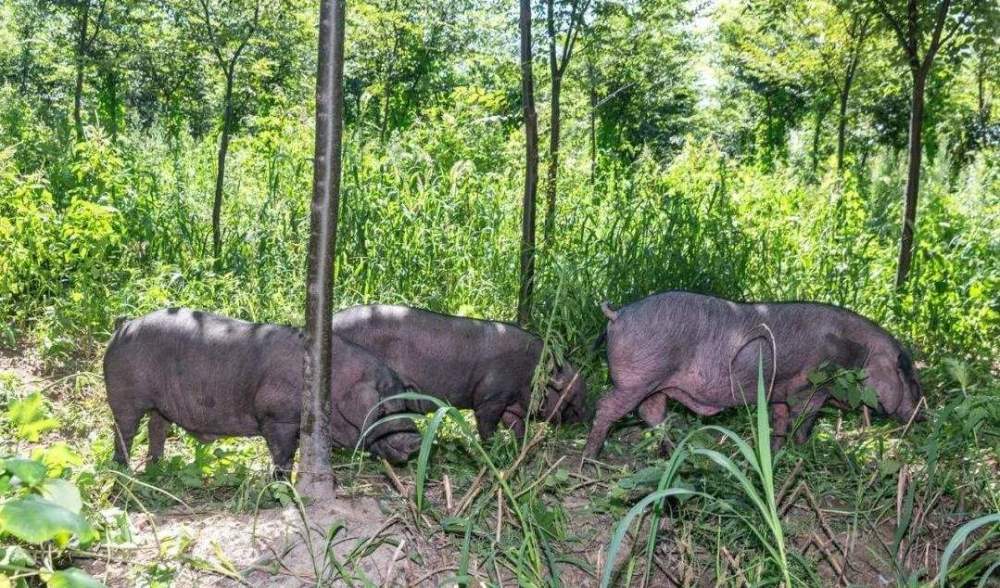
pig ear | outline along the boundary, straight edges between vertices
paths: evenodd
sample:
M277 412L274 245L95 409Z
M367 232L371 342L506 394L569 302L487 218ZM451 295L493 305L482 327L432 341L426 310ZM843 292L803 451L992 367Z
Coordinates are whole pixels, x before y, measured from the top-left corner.
M557 363L554 363L553 369L549 371L551 375L549 380L554 387L561 389L568 385L571 376L565 368L564 366Z

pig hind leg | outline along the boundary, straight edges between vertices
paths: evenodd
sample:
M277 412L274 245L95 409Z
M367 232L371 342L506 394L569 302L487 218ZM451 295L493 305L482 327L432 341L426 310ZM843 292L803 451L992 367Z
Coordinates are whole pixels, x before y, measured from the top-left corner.
M583 456L590 458L596 457L603 445L613 424L635 409L651 394L645 390L611 388L598 402L594 423L588 437Z
M170 422L158 411L153 409L148 412L148 426L149 450L147 458L147 464L155 463L161 459L164 451L165 442L170 425Z
M113 435L115 442L114 461L124 466L129 467L129 456L133 440L136 434L143 411L139 410L132 406L116 407L113 403L114 428Z

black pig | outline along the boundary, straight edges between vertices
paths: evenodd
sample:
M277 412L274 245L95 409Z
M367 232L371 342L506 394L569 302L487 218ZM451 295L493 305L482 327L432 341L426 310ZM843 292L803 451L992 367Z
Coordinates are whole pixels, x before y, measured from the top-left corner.
M107 396L115 421L115 461L127 466L130 447L142 416L148 414L149 462L161 458L169 423L176 423L204 443L225 436L264 436L279 476L289 472L298 443L304 364L304 338L297 328L268 324L256 324L189 309L167 309L122 323L116 330L103 359ZM408 410L400 400L385 402L368 417L369 411L381 400L405 390L396 375L375 357L354 345L333 336L332 341L331 435L336 446L354 448L363 430L383 415ZM400 419L381 424L364 438L366 448L396 463L405 461L419 448L420 438L411 420Z
M609 321L606 332L608 364L613 387L598 403L596 417L585 448L585 456L597 456L613 423L635 409L649 425L663 421L667 398L675 400L701 416L709 416L734 406L756 402L759 357L763 362L765 384L768 388L773 427L772 446L779 447L791 423L800 423L794 439L801 443L808 438L819 410L830 398L830 391L821 388L814 393L808 375L825 363L845 368L864 368L865 384L877 392L879 413L907 421L915 416L923 395L908 354L892 336L871 321L851 311L828 304L797 302L771 303L737 303L714 297L678 291L655 294L614 312L606 303L601 307Z
M480 435L484 440L490 438L501 420L518 435L524 435L524 419L530 404L532 379L542 353L543 343L540 338L512 324L445 315L404 306L382 305L353 306L333 316L333 332L371 352L393 369L408 386L447 401L455 407L474 410ZM541 411L547 420L558 422L580 422L583 418L586 387L580 372L567 363L550 369ZM433 406L423 406L429 412Z

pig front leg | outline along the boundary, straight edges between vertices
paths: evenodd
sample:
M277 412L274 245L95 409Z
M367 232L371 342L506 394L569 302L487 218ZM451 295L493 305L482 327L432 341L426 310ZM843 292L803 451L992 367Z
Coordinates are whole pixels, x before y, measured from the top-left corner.
M644 390L635 390L612 388L598 401L597 409L594 423L588 436L583 455L586 458L595 458L600 452L612 425L623 417L637 408L650 394Z
M270 451L275 471L275 477L280 480L287 480L292 468L294 455L298 445L299 431L299 423L284 423L269 421L262 425L261 430Z
M801 397L808 393L808 397L792 404L789 417L791 425L794 429L793 438L797 444L804 444L810 436L819 414L820 410L829 397L829 393L824 390L815 391L809 390L803 390L796 396Z
M506 407L500 401L491 400L477 407L475 411L478 432L482 441L486 442L491 439L506 412Z
M772 431L770 444L772 453L776 453L783 445L787 436L789 420L789 407L786 403L780 402L775 402L770 405L771 413L771 421Z
M502 416L502 422L512 431L515 436L523 441L525 439L527 432L524 420L524 412L519 405L515 404L507 407Z

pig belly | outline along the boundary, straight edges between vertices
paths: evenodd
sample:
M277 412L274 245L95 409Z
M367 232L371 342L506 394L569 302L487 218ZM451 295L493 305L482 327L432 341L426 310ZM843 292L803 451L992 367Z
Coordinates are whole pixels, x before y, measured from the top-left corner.
M236 436L253 436L259 434L257 419L242 407L245 403L209 394L190 393L185 395L172 395L156 408L167 420L176 424L203 442L209 442L221 437Z
M669 388L663 391L668 397L683 405L690 410L701 416L713 416L728 407L708 403L698 398L698 396L680 388Z

